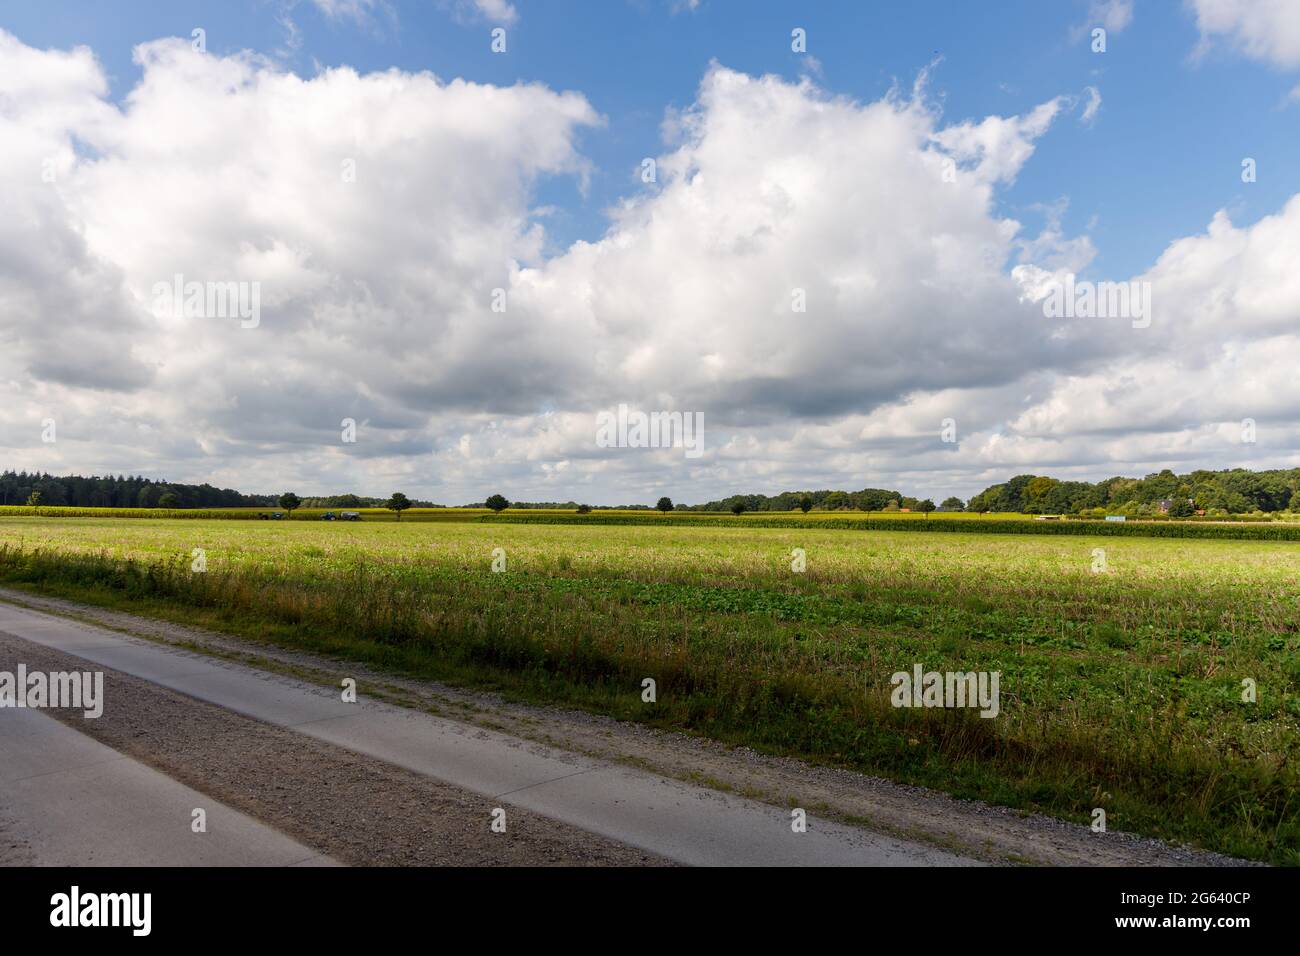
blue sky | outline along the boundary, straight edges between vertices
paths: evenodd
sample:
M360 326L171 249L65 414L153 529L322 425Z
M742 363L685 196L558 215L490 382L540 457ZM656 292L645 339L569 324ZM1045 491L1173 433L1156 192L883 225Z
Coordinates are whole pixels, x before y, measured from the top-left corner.
M1028 472L1089 480L1175 468L1300 467L1300 277L1300 5L1258 0L1044 0L780 3L773 0L147 0L118 4L48 0L0 7L0 178L7 215L0 222L0 453L12 467L82 473L129 472L243 488L409 495L456 503L501 490L514 500L697 501L743 491L884 486L941 499ZM679 448L603 448L593 440L595 416L618 405L704 415L704 453L686 459ZM1148 282L1152 322L1049 315L1042 291L1071 271L1081 280ZM256 323L158 312L151 290L177 275L259 288L264 307ZM643 158L659 160L660 181L649 187L638 176ZM339 443L342 420L356 420L357 442ZM58 444L40 440L45 421L60 422ZM1090 30L1106 28L1106 52L1093 52ZM790 49L793 29L806 31L807 53ZM491 51L494 29L505 29L506 53ZM962 170L952 184L938 174L948 161ZM1242 181L1243 159L1255 161L1256 182Z

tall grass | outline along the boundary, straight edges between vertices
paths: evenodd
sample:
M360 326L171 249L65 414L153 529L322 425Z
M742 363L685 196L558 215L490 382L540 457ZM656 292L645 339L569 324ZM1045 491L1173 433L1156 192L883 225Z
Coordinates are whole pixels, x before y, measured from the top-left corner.
M711 584L684 568L650 581L573 566L567 571L489 573L455 559L424 563L394 562L356 551L338 559L219 562L205 574L191 573L188 555L139 558L0 543L0 580L174 616L443 680L494 687L521 698L567 704L1010 804L1087 820L1094 806L1106 808L1111 825L1277 862L1300 862L1294 673L1262 662L1261 640L1237 634L1271 699L1249 712L1236 699L1237 667L1218 672L1233 650L1172 647L1170 630L1157 640L1101 607L1102 626L1086 631L1089 651L1079 654L1038 625L1008 640L1026 599L988 581L975 593L962 581L939 606L933 592L908 595L905 580L892 585L886 600L833 577L781 588L748 574ZM967 710L897 709L889 705L889 676L919 661L928 669L1002 671L1002 715L986 721ZM1157 625L1159 592L1137 589L1128 610ZM1288 616L1263 625L1284 639L1295 619ZM642 679L658 683L654 705L641 702Z

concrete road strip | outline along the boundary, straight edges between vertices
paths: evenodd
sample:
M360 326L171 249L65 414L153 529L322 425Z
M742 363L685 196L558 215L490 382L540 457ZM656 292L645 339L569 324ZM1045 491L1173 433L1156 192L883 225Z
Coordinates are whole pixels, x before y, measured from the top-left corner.
M709 865L976 865L972 861L931 847L820 820L810 813L807 833L792 833L790 811L617 765L599 761L434 716L363 699L358 703L343 703L339 692L11 605L0 605L0 631L121 671L210 703L356 751L683 863Z
M124 756L36 710L8 709L0 711L0 864L54 866L259 866L334 865L332 861L273 829ZM194 833L192 809L203 809L205 832Z

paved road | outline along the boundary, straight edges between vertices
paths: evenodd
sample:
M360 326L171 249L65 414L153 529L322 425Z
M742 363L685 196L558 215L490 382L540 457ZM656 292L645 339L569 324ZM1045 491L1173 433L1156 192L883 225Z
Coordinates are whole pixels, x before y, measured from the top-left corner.
M154 865L173 866L332 865L332 861L269 827L100 744L37 710L0 710L0 863L11 865ZM203 809L205 832L194 832L192 810Z
M75 656L244 715L301 733L339 748L375 758L688 865L975 865L972 861L933 848L809 817L807 833L793 833L787 810L532 743L465 724L372 701L342 702L341 693L51 615L0 603L0 632ZM125 782L105 781L108 801L115 805L139 799L139 792L175 784L137 774L131 787ZM10 808L20 816L19 825L48 832L48 821L39 805L30 802ZM9 735L15 711L0 710L0 734ZM42 769L40 752L29 752L28 778ZM48 770L60 769L51 753Z

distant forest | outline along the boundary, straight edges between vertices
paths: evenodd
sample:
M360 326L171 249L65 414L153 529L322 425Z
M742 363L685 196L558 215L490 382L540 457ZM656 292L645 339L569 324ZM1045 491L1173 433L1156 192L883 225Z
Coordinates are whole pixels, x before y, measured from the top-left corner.
M7 471L0 473L0 505L25 505L33 492L39 492L41 506L140 508L180 508L277 507L279 495L272 494L260 495L245 494L232 489L220 489L208 484L194 485L157 480L136 476L52 476L48 474ZM387 499L344 494L335 496L303 499L302 506L310 508L383 507ZM414 507L436 507L430 502L412 500Z
M742 504L745 511L788 511L800 509L802 499L810 498L811 508L819 510L849 510L880 511L892 507L919 508L921 502L897 491L869 488L854 492L832 490L784 492L774 496L755 494L734 495L727 498L691 506L679 505L676 510L699 511L732 511L735 505ZM961 510L961 502L955 498L958 506L951 510Z
M747 512L795 511L805 505L814 510L1015 512L1033 514L1109 514L1145 515L1165 512L1181 517L1201 511L1211 516L1300 510L1300 469L1260 471L1234 469L1221 471L1198 470L1180 476L1168 469L1139 479L1118 476L1096 483L1061 480L1047 476L1021 475L991 486L965 502L951 496L938 505L887 489L791 491L772 496L759 494L739 495L695 505L675 504L675 510L727 512L739 505ZM135 476L52 476L48 474L7 471L0 473L0 505L24 505L36 491L43 506L177 508L276 507L279 495L253 495L205 484L189 485ZM304 507L383 507L386 499L344 494L325 497L303 497ZM512 502L511 509L578 509L578 502ZM440 507L430 501L412 500L414 507ZM651 505L622 505L623 509L646 509Z
M175 508L263 507L275 504L276 495L247 495L231 489L219 489L208 484L196 485L181 484L134 476L52 476L48 474L7 471L0 473L0 505L25 505L33 491L39 492L41 506L144 508L166 507Z
M1203 510L1208 514L1241 514L1256 512L1300 511L1300 469L1259 471L1240 469L1217 471L1198 470L1180 476L1167 469L1140 479L1117 476L1097 483L1062 481L1048 477L1022 475L987 489L972 498L965 508L970 511L1012 511L1026 513L1082 514L1100 510L1117 514L1140 514L1158 510L1161 500L1170 504L1170 514L1183 515Z
M892 509L1047 514L1112 514L1141 515L1167 512L1176 516L1188 516L1202 510L1208 515L1244 514L1258 512L1300 511L1300 469L1260 471L1241 469L1218 471L1198 470L1180 476L1168 469L1139 479L1116 476L1097 483L1061 480L1047 476L1021 475L986 489L965 502L955 497L946 498L936 509L930 500L919 500L891 490L785 492L776 496L738 495L693 506L678 506L678 510L707 511L730 511L738 502L747 511L789 511L799 508L802 499L809 498L814 509L879 511Z

